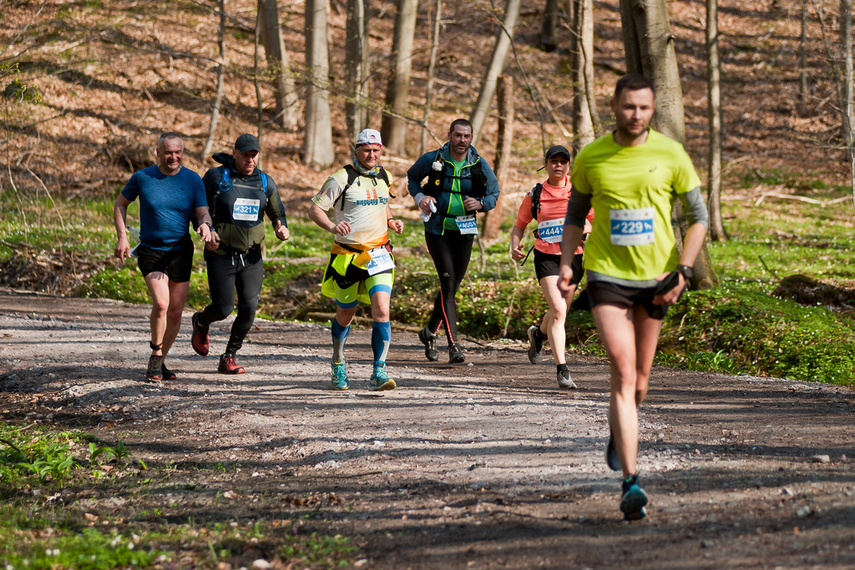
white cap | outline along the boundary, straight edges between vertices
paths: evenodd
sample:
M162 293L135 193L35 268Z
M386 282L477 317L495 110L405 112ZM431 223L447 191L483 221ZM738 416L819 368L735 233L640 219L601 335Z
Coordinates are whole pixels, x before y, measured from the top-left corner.
M356 146L368 144L373 144L382 145L382 141L381 134L377 130L371 129L364 129L358 134L356 141Z

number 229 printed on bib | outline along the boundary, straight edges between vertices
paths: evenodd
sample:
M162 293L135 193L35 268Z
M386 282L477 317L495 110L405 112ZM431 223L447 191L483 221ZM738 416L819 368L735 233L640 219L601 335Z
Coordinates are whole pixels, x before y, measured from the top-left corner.
M630 246L645 245L655 243L654 222L655 209L651 207L646 208L626 209L610 209L609 214L611 244L619 246Z

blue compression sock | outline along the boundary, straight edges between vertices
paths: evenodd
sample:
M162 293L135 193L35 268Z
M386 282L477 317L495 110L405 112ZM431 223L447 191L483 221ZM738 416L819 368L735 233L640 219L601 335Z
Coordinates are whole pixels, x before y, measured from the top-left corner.
M385 362L391 341L391 326L389 322L373 322L371 341L375 363L380 362Z
M350 330L350 326L345 327L339 324L337 320L333 318L331 330L333 346L333 363L341 363L345 362L344 353L344 347Z

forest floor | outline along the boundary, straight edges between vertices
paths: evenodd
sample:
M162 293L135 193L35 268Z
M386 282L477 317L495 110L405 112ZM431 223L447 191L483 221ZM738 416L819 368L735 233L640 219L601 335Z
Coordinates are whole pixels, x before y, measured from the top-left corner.
M649 396L641 409L640 477L651 499L646 520L625 523L618 510L620 478L602 460L607 434L608 364L594 357L572 357L568 363L579 390L559 391L551 364L529 365L523 344L464 340L468 364L427 363L415 333L395 329L388 367L400 388L380 393L366 391L370 360L369 330L355 329L347 346L352 382L347 393L329 388L329 328L318 324L258 321L238 359L248 372L238 376L217 375L215 355L227 339L224 327L212 327L212 356L201 358L188 346L189 313L185 314L184 330L168 359L179 379L153 384L142 379L147 355L148 307L112 301L62 298L0 289L0 419L9 422L82 429L111 444L121 440L154 471L168 467L173 483L139 494L132 489L80 497L67 488L58 500L107 520L132 520L136 513L156 511L174 521L300 520L306 531L350 537L359 550L350 561L355 568L842 568L855 566L855 447L852 436L855 393L846 388L788 380L654 369ZM273 556L263 541L245 554L248 560Z

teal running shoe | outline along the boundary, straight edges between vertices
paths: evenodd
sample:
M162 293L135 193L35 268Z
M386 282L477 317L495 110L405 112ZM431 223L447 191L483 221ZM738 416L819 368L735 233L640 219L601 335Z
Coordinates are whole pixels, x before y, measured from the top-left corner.
M348 390L349 384L346 374L345 363L332 363L332 369L331 380L332 388L336 390Z
M622 497L620 503L620 509L624 514L624 520L638 520L643 519L646 515L646 511L645 507L648 502L648 498L646 494L639 484L637 475L629 475L624 480L622 484Z
M381 362L376 364L375 365L374 370L370 379L368 388L372 391L389 390L396 388L396 382L388 376L385 363Z

